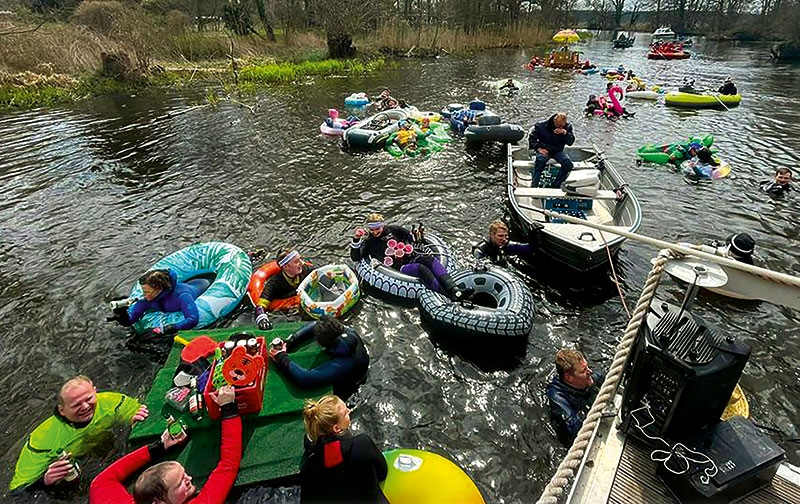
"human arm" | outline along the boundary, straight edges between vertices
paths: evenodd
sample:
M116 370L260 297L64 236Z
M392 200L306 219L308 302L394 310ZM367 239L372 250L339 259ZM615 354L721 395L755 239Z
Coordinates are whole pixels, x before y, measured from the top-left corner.
M314 321L307 324L291 335L285 340L286 348L286 352L291 352L297 349L300 344L313 338L314 334L314 328L318 322Z
M566 130L566 135L565 144L568 145L573 145L575 141L575 138L572 126L569 124L567 124L564 129Z
M362 258L364 249L364 245L366 232L363 228L357 228L354 233L354 235L350 244L350 257L353 262L359 262Z
M365 462L373 467L375 471L377 481L381 481L385 480L388 474L388 467L384 456L375 444L367 435L361 434L354 439L354 442L357 443L355 449L359 456L363 458Z
M220 403L222 415L221 430L220 459L218 464L211 474L197 497L188 502L192 504L224 504L231 489L238 475L242 453L242 424L234 398L233 387L221 387L216 400Z
M505 248L507 255L514 255L518 256L523 255L527 255L532 253L533 249L531 245L527 243L512 242L508 242Z
M186 292L179 295L179 300L181 311L185 319L174 325L175 330L187 330L196 327L199 321L199 314L195 300L190 293ZM169 325L165 327L165 333L170 334L171 332L167 331Z
M126 395L112 392L103 392L102 394L117 400L114 411L115 420L120 423L133 423L138 415L140 416L145 412L149 413L147 410L146 406L144 406L137 400ZM142 420L147 417L146 413L143 418L139 418ZM144 407L144 412L141 410Z
M127 321L119 321L124 326L128 326L132 325L140 319L144 314L151 306L150 302L144 299L140 299L128 308L128 316Z
M282 372L295 386L306 389L316 388L332 384L338 379L348 374L354 365L352 359L342 358L336 358L326 362L312 369L306 369L290 360L289 355L285 352L276 353L272 358L276 365Z

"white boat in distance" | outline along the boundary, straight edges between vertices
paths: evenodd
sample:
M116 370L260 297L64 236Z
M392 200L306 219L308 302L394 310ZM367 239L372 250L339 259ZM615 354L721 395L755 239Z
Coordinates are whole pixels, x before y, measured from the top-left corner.
M653 39L655 40L659 39L663 40L668 39L672 39L676 38L676 35L672 29L668 26L662 26L656 30L652 35Z

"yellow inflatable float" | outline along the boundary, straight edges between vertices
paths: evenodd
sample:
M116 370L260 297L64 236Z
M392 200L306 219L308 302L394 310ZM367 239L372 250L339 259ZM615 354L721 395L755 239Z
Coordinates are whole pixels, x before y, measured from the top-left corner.
M665 104L667 105L688 108L721 108L738 106L742 100L741 95L724 95L716 93L703 94L699 94L676 92L670 92L665 95Z
M474 482L456 464L445 458L433 453L412 449L395 449L384 452L388 467L388 475L380 487L390 504L485 504L483 497Z

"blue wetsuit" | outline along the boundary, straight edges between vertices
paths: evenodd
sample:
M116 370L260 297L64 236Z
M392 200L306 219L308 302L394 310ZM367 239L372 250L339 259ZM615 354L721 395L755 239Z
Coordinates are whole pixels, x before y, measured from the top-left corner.
M369 355L363 342L354 329L347 326L344 332L336 341L333 347L324 350L332 359L312 369L306 369L290 360L287 352L295 350L300 343L313 338L316 322L312 322L302 328L294 334L286 341L288 351L279 353L273 358L276 364L293 384L301 388L316 388L332 384L334 393L341 397L346 397L352 394L359 383L363 380L367 373L369 364Z
M581 390L573 387L564 382L557 373L547 387L546 393L549 400L551 413L551 420L560 440L566 445L570 445L577 435L581 428L584 420L605 378L602 373L595 371L592 375L594 382L589 388Z
M193 279L186 283L178 281L177 273L169 269L170 280L172 284L171 288L162 292L152 301L141 299L132 305L128 310L128 320L119 322L124 326L129 326L136 322L148 311L175 312L182 312L185 319L171 327L165 328L167 335L174 330L186 330L194 328L198 324L199 315L195 301L205 290L210 285L207 279Z

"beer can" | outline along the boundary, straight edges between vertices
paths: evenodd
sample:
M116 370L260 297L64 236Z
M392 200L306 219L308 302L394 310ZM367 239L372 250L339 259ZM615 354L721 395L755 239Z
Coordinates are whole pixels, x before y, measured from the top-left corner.
M271 343L271 347L276 350L280 349L283 344L283 340L281 338L277 337L273 339Z
M252 355L256 355L258 352L258 342L256 338L251 338L247 340L247 347L248 353Z

